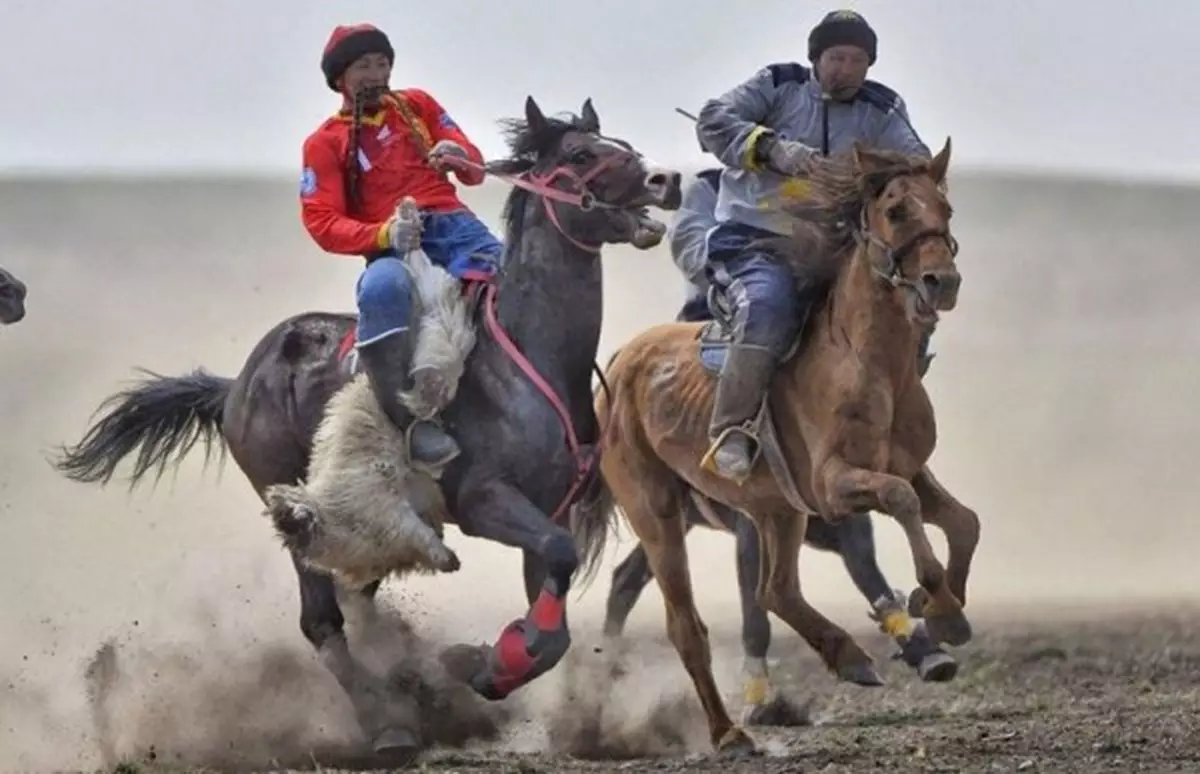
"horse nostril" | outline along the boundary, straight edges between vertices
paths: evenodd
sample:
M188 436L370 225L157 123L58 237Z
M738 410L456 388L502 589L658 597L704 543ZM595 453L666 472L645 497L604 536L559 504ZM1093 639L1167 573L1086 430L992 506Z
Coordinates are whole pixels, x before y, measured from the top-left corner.
M956 272L926 272L922 274L921 280L932 298L936 298L941 294L953 294L958 290L961 282L961 276Z

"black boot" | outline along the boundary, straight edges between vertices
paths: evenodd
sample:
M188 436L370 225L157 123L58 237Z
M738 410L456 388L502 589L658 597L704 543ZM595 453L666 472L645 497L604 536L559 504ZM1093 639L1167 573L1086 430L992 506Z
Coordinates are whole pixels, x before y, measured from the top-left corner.
M409 372L412 353L410 332L406 331L376 341L358 348L360 361L367 375L376 397L384 411L396 426L406 433L410 457L416 462L429 466L442 466L458 456L461 450L456 441L432 421L415 419L400 399L400 394L411 387L412 381Z
M732 481L741 482L749 475L757 453L758 431L755 422L776 366L776 359L773 353L765 347L742 344L730 344L717 387L709 434L713 443L702 461L702 467Z

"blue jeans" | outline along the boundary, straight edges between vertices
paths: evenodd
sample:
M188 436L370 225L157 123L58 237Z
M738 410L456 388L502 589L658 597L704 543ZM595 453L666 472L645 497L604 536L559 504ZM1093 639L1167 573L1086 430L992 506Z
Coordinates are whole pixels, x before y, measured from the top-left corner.
M739 224L723 223L710 234L707 272L711 283L716 287L731 315L734 342L768 348L776 357L784 356L798 334L808 306L815 300L811 293L802 293L798 288L793 272L778 259L763 249L751 244L758 239L775 237L771 233Z
M422 249L433 263L443 267L456 278L494 274L503 256L503 245L474 214L465 209L448 213L432 213L423 215ZM356 287L356 303L358 314L356 337L359 346L367 344L407 330L412 312L412 278L405 263L393 253L386 253L370 262L359 276Z

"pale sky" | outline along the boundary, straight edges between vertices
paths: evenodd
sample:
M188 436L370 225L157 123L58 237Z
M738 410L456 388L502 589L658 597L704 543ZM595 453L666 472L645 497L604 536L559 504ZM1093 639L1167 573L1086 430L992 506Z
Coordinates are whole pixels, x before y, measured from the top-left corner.
M625 137L660 162L682 165L705 163L688 122L671 110L676 104L691 110L773 61L805 61L807 32L825 12L841 5L786 0L535 0L460 0L446 3L406 0L0 0L0 91L7 109L0 125L0 171L95 168L273 172L298 175L301 141L338 105L318 70L321 50L332 25L370 20L386 30L398 51L393 86L417 85L433 93L490 158L504 153L494 120L521 113L525 96L532 93L547 112L578 109L585 97L593 97L605 130ZM844 3L864 14L880 36L880 58L870 75L902 93L919 132L935 149L952 134L957 165L1039 167L1065 171L1200 180L1195 79L1200 67L1200 0L858 0Z

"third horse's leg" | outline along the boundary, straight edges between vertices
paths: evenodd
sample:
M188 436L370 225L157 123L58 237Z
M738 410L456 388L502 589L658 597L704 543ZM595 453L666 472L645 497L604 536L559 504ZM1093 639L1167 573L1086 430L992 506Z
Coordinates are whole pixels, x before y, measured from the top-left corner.
M561 660L571 643L566 612L566 599L572 575L578 566L578 556L572 537L568 531L554 524L519 491L507 483L494 479L463 487L454 510L461 531L468 536L485 538L535 554L546 577L526 615L505 626L494 645L482 652L466 645L447 653L447 662L460 662L458 667L451 666L451 670L468 679L473 688L485 698L499 700L549 670Z
M893 590L878 566L870 512L856 512L835 525L817 517L809 519L805 540L811 547L840 554L853 583L871 606L871 617L880 624L880 629L894 640L901 649L899 656L925 681L940 682L952 680L957 672L957 662L932 640L921 622L914 623L908 613L906 596Z
M761 564L760 537L752 521L740 513L733 513L737 574L742 616L743 676L743 722L748 725L771 725L770 710L776 698L776 692L771 684L766 660L771 640L770 622L766 611L759 602L757 593ZM713 502L714 509L727 507Z
M299 581L301 604L301 628L304 635L316 649L323 664L335 677L350 699L360 726L371 740L376 753L400 762L410 760L421 748L416 702L412 697L395 697L387 695L384 683L369 673L351 654L344 630L344 618L337 602L335 587L330 576L310 570L293 557Z

